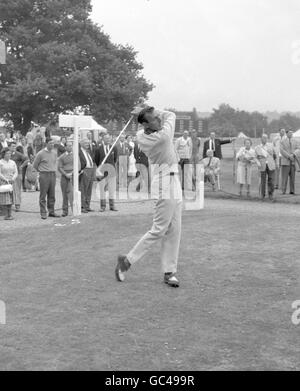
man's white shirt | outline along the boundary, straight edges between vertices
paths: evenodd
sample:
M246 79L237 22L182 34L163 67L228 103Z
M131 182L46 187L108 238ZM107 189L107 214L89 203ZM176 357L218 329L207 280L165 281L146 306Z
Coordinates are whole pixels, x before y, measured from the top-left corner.
M192 141L190 137L189 136L186 140L184 137L180 137L180 138L176 140L175 147L180 159L190 159L192 154Z
M93 168L93 162L89 154L82 148L82 151L85 157L86 161L87 165L86 163L86 168Z

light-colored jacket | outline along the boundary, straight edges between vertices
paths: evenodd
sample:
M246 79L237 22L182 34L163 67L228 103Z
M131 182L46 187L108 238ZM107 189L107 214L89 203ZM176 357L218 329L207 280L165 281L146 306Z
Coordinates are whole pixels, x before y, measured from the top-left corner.
M278 161L277 153L276 152L275 148L272 143L266 143L265 145L261 144L255 148L255 152L258 160L260 164L259 169L262 172L266 170L266 166L268 165L269 170L273 171L274 170L275 170L277 166L276 161Z
M251 150L247 150L245 147L241 147L239 151L236 156L237 161L238 159L239 164L243 166L247 166L256 163L259 167L259 164L258 159L257 159L255 150L252 148L249 149Z
M206 174L212 174L210 173L218 174L220 170L220 159L215 157L206 157L208 158L204 158L202 162L203 162L205 173Z
M291 163L295 165L295 160L293 156L290 160L290 156L294 154L297 149L299 148L299 144L297 140L294 138L289 139L288 137L282 140L280 144L281 161L281 165L284 166L289 166Z

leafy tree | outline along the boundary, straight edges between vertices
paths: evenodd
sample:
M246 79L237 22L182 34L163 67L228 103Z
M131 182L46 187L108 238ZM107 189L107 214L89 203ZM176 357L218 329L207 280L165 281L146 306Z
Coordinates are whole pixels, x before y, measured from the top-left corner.
M146 98L148 93L153 87L141 74L143 67L136 59L136 53L132 47L113 44L101 28L90 20L91 5L89 0L0 0L0 38L6 42L8 51L7 65L1 67L0 90L0 115L7 120L12 120L16 129L26 132L29 128L32 121L38 122L47 120L58 113L75 111L78 107L86 114L91 114L99 121L105 122L111 119L127 119L129 110L138 102L140 97Z
M233 122L236 111L233 108L226 104L221 104L218 109L213 109L213 113L209 119L208 128L208 132L215 132L219 136L223 137L224 136L234 136L237 134L237 130Z
M252 137L259 137L263 132L267 131L268 125L268 121L266 116L256 111L252 113L251 114L251 131L249 135Z
M249 113L251 112L237 110L226 104L221 104L218 109L214 109L212 115L208 121L208 128L209 132L215 131L219 136L237 136L239 132L243 132L250 137L256 137L256 135L260 135L268 126L267 118L263 115L257 112Z
M282 115L279 120L275 120L271 121L268 127L269 132L272 133L276 133L281 128L285 128L286 130L291 129L295 131L299 129L300 129L300 118L294 115L288 113L283 115Z

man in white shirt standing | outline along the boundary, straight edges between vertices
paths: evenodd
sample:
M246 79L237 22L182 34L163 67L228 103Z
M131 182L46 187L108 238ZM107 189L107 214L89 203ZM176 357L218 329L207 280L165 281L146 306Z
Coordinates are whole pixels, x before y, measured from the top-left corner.
M191 138L189 136L189 131L185 130L182 137L178 138L175 143L175 149L179 157L179 164L181 168L181 175L182 187L183 191L187 187L187 185L191 185L191 172L190 161L192 153L192 149L193 147Z
M181 230L182 193L178 173L178 158L173 143L176 115L171 112L154 110L153 106L141 109L137 109L134 114L138 115L138 123L142 125L143 129L137 132L137 141L140 148L149 159L152 169L152 194L154 189L158 190L156 195L157 201L154 214L152 228L143 236L129 253L125 256L119 256L117 265L115 270L115 274L118 281L124 281L125 277L125 272L134 264L146 256L152 246L162 243L161 252L161 258L164 275L164 282L172 287L179 287L179 282L176 276Z

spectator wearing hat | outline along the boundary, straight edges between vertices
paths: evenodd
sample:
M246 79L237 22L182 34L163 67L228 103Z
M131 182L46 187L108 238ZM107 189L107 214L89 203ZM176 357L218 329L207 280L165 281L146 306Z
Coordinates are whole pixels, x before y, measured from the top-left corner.
M34 169L36 169L39 173L40 197L40 211L42 219L47 219L47 208L48 210L48 217L60 217L55 212L55 192L56 180L57 158L56 152L54 150L54 141L50 138L46 138L46 147L37 154L33 164Z

